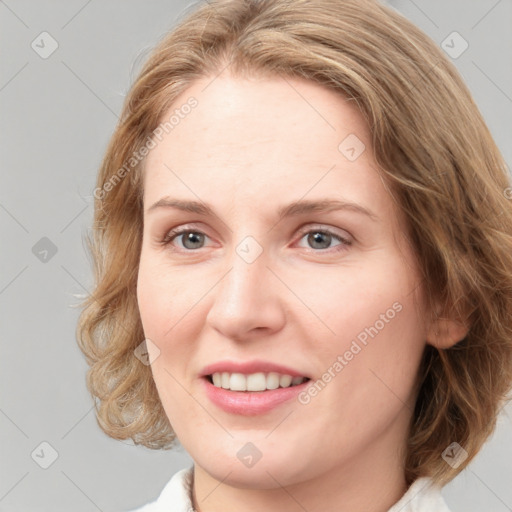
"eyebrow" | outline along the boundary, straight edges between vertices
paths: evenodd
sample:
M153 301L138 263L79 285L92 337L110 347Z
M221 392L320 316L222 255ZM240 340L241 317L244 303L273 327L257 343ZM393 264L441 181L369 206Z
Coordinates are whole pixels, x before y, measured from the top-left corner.
M327 212L339 210L347 210L362 214L377 222L380 218L373 212L367 208L359 204L336 199L323 199L321 200L299 200L283 206L278 209L278 215L279 219L310 213ZM217 216L211 206L203 202L173 199L168 197L163 197L147 209L146 214L160 208L174 208L180 210L205 216Z

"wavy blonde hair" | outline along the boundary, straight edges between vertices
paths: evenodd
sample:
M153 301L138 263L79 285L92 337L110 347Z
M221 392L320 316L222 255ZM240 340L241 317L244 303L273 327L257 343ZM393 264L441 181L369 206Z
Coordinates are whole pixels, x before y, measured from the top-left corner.
M175 436L158 396L150 368L134 357L134 350L144 338L136 298L136 286L142 236L142 160L121 174L120 170L149 139L174 101L195 79L215 75L228 66L237 77L247 73L303 78L331 89L355 101L371 129L374 155L408 223L410 238L421 269L428 304L426 317L434 318L435 305L443 304L442 314L471 320L467 337L447 350L427 345L418 377L418 396L411 422L404 467L408 484L421 476L430 476L443 486L469 463L495 428L497 416L512 386L512 202L505 197L511 190L505 163L463 79L435 43L404 17L374 0L211 0L187 15L153 50L126 98L119 123L111 139L98 174L93 233L88 239L95 267L95 290L84 303L77 330L78 343L88 363L87 385L96 402L97 421L105 433L116 439L128 439L152 449L173 447ZM470 454L455 470L440 455L455 440Z

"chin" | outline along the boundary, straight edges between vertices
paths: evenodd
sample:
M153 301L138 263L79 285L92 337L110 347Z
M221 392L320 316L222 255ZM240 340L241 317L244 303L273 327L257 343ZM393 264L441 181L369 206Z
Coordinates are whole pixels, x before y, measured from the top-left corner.
M233 487L251 489L272 489L301 482L313 477L314 468L313 461L295 443L284 449L285 440L271 443L262 439L251 444L233 440L221 449L207 455L204 451L196 457L191 453L195 463L215 479Z

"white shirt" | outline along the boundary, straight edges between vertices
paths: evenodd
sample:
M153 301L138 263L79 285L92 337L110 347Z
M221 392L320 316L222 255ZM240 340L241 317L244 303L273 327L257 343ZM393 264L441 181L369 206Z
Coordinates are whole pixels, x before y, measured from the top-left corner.
M195 512L192 504L191 493L193 478L193 465L192 467L180 470L175 474L166 485L157 499L139 508L125 512ZM450 512L450 511L441 495L441 488L433 485L431 479L427 477L423 477L416 480L408 489L401 499L388 510L388 512Z

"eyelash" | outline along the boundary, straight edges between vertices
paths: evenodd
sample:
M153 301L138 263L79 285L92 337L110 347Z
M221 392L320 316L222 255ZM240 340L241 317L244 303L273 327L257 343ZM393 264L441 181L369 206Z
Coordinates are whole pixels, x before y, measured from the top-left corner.
M313 233L319 233L329 235L340 242L340 245L336 246L338 248L331 251L329 248L325 249L317 249L309 248L311 251L323 253L327 252L339 252L347 250L347 246L353 245L351 241L328 229L310 229L301 232L300 241L306 235ZM186 227L177 228L169 231L160 242L161 246L169 246L174 239L186 233L202 234L200 235L208 236L206 234L198 230L189 228L185 226ZM186 252L191 253L197 251L193 249L177 249L177 252Z

